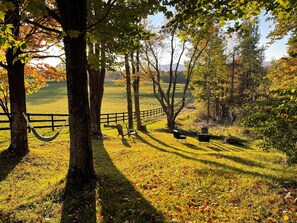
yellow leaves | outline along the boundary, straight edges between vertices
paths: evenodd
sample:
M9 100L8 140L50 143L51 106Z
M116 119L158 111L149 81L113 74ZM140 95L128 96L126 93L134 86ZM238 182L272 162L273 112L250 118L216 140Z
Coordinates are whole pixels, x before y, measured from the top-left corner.
M281 6L286 7L290 6L289 5L289 1L285 0L278 0L278 2Z
M283 218L284 221L288 221L289 219L290 218L286 215L284 215Z
M4 11L0 11L0 21L4 21L5 16L5 12Z

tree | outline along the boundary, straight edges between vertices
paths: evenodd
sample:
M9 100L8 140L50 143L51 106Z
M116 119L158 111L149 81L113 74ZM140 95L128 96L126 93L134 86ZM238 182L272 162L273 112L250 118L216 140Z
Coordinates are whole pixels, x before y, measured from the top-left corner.
M63 40L65 49L66 61L67 90L68 94L69 119L70 133L70 161L68 173L68 177L77 188L95 177L90 131L90 115L88 99L87 80L87 67L86 44L86 39L85 37L87 28L86 24L87 14L87 6L85 1L57 0L57 6L59 13L59 21L61 24L65 34Z
M259 20L255 19L253 22L249 21L245 21L243 24L244 29L239 34L239 43L238 47L239 55L239 72L238 76L239 82L237 97L237 104L241 105L245 103L250 102L255 100L257 96L256 90L264 76L263 68L264 56L264 47L259 45L260 37L259 24L258 26Z
M89 12L90 22L97 20L98 15L108 13L108 21L104 21L96 25L89 35L89 55L88 59L89 67L88 71L92 78L90 78L90 98L92 126L92 134L94 135L98 134L99 138L102 135L100 125L100 107L102 99L104 86L104 78L106 69L112 70L116 67L121 67L114 57L118 56L122 56L126 54L130 55L139 45L140 38L143 38L143 30L140 24L141 19L146 16L156 2L154 1L132 1L117 1L112 8L106 7L106 3L101 1L95 2L91 2ZM133 128L132 98L131 85L131 81L127 81L127 88L128 112L129 116L128 121L129 128ZM130 73L130 80L135 76L133 69L134 64L129 65L131 60L128 58L127 62L129 66L129 70L126 69L129 78ZM92 82L99 77L100 81L97 80L94 89ZM132 69L132 77L131 74L130 66ZM123 76L127 77L127 73ZM96 100L96 104L92 102Z
M215 119L223 120L223 119L227 121L229 109L228 101L230 96L229 91L229 86L230 80L228 80L227 69L226 70L227 57L225 53L225 44L223 36L220 32L219 28L215 27L212 35L207 46L194 66L192 84L194 87L194 94L197 98L207 102L207 123L212 116Z
M246 111L247 113L244 120L245 124L253 128L255 131L262 139L260 146L266 149L272 149L274 148L286 154L288 162L291 164L297 164L297 151L296 147L297 133L296 128L297 130L297 93L296 89L297 79L296 80L297 72L297 59L290 57L281 59L272 63L267 76L265 86L262 88L266 89L264 96L248 106L247 106Z
M100 119L102 102L104 91L104 83L106 71L107 69L111 69L114 63L114 59L115 55L112 49L114 45L114 31L112 27L113 22L111 22L113 11L110 2L96 1L89 1L88 10L88 23L90 26L95 23L96 24L93 28L89 30L87 37L88 45L88 72L89 76L90 96L90 103L91 125L91 133L92 137L97 138L102 138L101 123ZM106 21L107 16L109 16L109 22ZM102 22L97 22L100 20Z
M178 67L181 61L181 59L186 50L187 36L181 32L180 35L184 35L181 44L179 53L175 46L176 37L178 33L178 29L174 29L165 31L160 35L156 35L148 41L146 41L143 49L144 53L144 57L147 63L147 69L153 84L153 88L155 96L162 107L167 117L167 126L170 131L174 130L176 117L181 112L185 105L189 84L192 76L194 65L207 45L208 42L205 38L207 31L205 30L200 30L195 33L195 35L192 35L188 42L190 44L188 54L189 61L187 63L187 69L185 73L185 81L181 98L179 104L176 103L176 92L178 71ZM167 86L162 83L162 71L160 68L160 56L159 54L161 49L170 49L169 82ZM166 45L167 36L170 40L169 45ZM177 62L174 66L174 61L177 57Z
M44 58L49 56L43 54L48 45L52 46L52 37L52 29L41 32L39 26L42 25L51 23L53 27L54 24L50 18L36 18L28 11L30 2L26 2L14 0L6 0L2 4L5 13L1 12L3 23L1 31L5 35L1 35L1 49L6 58L1 57L0 66L7 70L9 91L9 96L10 106L11 115L9 115L11 130L11 143L9 150L19 155L24 155L29 151L27 135L27 124L23 116L23 112L26 113L25 87L25 83L24 79L26 63L32 58ZM8 114L8 106L3 110ZM21 14L27 16L20 16ZM40 72L36 72L35 73L40 74ZM27 67L28 70L31 67ZM0 104L5 105L5 103Z
M10 116L11 124L11 144L9 149L19 155L22 156L29 152L28 142L27 135L27 124L22 114L23 112L26 113L25 95L24 76L24 63L18 58L22 54L22 50L26 47L22 44L18 46L11 46L7 49L5 53L6 61L6 65L2 64L7 71L9 86L10 97L11 117ZM6 1L13 4L13 8L6 12L5 17L5 24L13 24L13 34L14 39L20 39L20 26L21 24L18 15L20 15L20 6L19 1Z
M138 130L142 130L143 128L141 121L140 110L140 98L139 94L140 80L140 59L139 50L137 50L136 53L136 68L135 70L134 60L134 56L132 52L131 56L131 60L133 76L133 82L134 98L135 112L137 127Z

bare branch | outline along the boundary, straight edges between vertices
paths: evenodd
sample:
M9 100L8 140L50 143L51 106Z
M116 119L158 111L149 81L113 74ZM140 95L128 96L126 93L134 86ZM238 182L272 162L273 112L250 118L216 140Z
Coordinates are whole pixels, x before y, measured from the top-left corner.
M0 62L0 66L5 69L6 69L7 71L8 67L7 65L2 63L3 62Z
M47 31L52 32L59 34L60 34L63 32L61 31L60 30L48 27L45 26L37 22L29 20L30 19L26 19L25 22L26 22L33 25L38 27Z

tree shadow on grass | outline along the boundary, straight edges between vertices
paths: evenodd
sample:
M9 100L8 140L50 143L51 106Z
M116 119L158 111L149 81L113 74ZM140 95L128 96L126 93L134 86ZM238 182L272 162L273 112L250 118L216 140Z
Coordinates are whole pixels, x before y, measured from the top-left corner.
M9 150L8 149L3 151L0 154L0 182L4 180L7 176L21 161L24 157L25 156L19 156L13 153Z
M127 147L131 147L131 146L125 138L122 138L121 140L123 145Z
M96 190L95 192L96 184L96 180L94 180L89 183L82 188L78 189L74 189L68 178L66 184L64 195L64 199L62 211L61 223L96 223Z
M178 152L174 151L170 151L166 149L162 148L159 147L149 142L140 136L138 136L138 139L142 142L153 148L158 150L162 152L174 154L181 157L185 159L191 160L198 161L196 158L188 156ZM170 148L175 148L173 147L167 146ZM195 155L198 155L194 153L192 153ZM177 150L179 149L174 149Z
M255 177L259 177L269 179L276 181L283 181L284 179L284 178L280 176L280 177L275 176L263 173L258 173L260 172L244 169L244 168L242 169L234 166L228 165L214 161L198 159L196 160L207 165L213 166L220 169L217 169L216 172L221 174L218 175L226 174L224 173L228 172L232 172L236 173L240 175L249 175Z
M98 177L98 185L99 201L101 208L101 212L100 217L102 218L102 222L135 222L139 223L144 222L164 222L164 216L160 213L137 191L135 189L131 183L116 167L105 148L102 139L97 141L93 142L93 146L95 161L95 167Z
M184 145L194 150L207 151L207 150L203 148L198 146L191 143L184 143Z
M218 144L219 143L215 141L213 142L212 140L211 144L221 149L227 151L227 150L240 151L249 150L253 150L255 149L251 148L247 145L242 145L230 144L226 143L224 144L225 146L224 148L222 145Z
M174 150L179 151L190 154L195 155L196 155L198 154L186 151L180 149L167 144L160 140L155 137L154 137L150 134L145 133L146 135L156 142L163 146L167 148L170 148ZM141 137L140 136L141 140L141 141L146 142L144 143L149 144L153 146L154 147L154 145L145 140ZM160 148L156 146L155 147L158 148L160 151ZM185 142L184 145L187 145ZM178 154L180 154L179 152Z
M215 153L211 154L207 154L210 156L215 156L213 157L228 159L238 163L241 164L248 166L253 167L265 168L265 166L257 162L250 160L235 156L233 156L225 154L220 154Z

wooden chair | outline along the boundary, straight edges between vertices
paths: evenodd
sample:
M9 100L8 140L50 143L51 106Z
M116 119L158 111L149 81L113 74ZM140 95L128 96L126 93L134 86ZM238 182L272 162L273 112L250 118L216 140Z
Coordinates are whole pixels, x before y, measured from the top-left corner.
M173 129L173 134L174 138L179 139L186 139L186 136L179 133L179 131L175 129L174 131Z
M123 131L123 128L121 124L117 124L116 127L118 132L118 136L121 135L123 139L126 134L129 138L131 135L137 135L137 131L133 129L128 129L127 131Z

